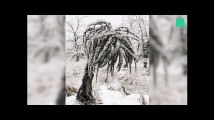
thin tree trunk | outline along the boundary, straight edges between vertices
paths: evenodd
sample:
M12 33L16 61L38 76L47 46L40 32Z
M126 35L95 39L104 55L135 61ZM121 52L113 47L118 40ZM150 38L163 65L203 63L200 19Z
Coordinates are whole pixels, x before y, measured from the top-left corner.
M155 63L154 62L153 69L153 77L154 83L154 87L156 87L157 83L157 77L156 79L157 71L156 73L157 68L157 64Z
M44 59L44 63L48 63L50 58L50 52L49 54L50 50L50 49L49 49L45 51Z
M164 70L165 76L165 86L168 86L168 74L167 65L166 61L163 61Z
M62 78L63 84L61 89L58 95L58 97L56 103L58 105L65 105L65 86L64 88L65 82L65 69L63 72L63 77Z
M85 105L87 105L94 104L95 102L94 98L92 94L92 82L94 74L92 74L92 77L89 77L88 72L88 64L87 64L85 69L85 73L83 77L81 86L78 91L77 96L76 100L77 98L77 100Z
M77 63L79 61L79 57L80 57L79 53L77 53L76 60Z

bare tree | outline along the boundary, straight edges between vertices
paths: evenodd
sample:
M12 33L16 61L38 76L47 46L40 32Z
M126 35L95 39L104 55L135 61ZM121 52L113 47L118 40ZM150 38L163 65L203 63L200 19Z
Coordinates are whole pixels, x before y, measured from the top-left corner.
M177 45L177 47L172 50L171 53L174 56L172 56L174 59L178 57L180 58L181 57L185 57L183 56L187 57L187 27L185 27L177 29L176 28L174 24L175 20L175 18L184 18L184 16L182 15L176 15L172 16L166 15L162 15L159 17L165 18L170 23L171 23L170 33L169 36L168 41L171 42L172 40L175 40ZM183 74L186 75L187 73L187 64L186 62L182 62L183 70ZM173 38L174 35L174 39Z
M79 52L82 47L82 45L78 45L77 42L82 39L81 38L80 29L85 26L84 25L82 22L84 17L85 18L87 16L84 16L80 18L79 17L75 17L76 21L77 22L76 23L72 23L72 22L76 22L75 21L70 21L66 22L69 27L70 27L71 31L70 33L72 34L72 40L70 41L74 42L75 55L74 55L76 58L76 62L78 62L80 58L80 54Z
M39 24L39 30L35 36L28 36L29 40L28 41L28 46L31 48L33 45L35 49L33 54L32 52L32 58L35 59L39 58L40 59L42 63L47 63L50 61L51 57L55 56L56 54L61 55L63 54L64 48L64 38L59 35L61 39L57 40L53 37L55 36L59 36L57 35L60 34L65 30L62 28L57 26L63 26L61 25L65 24L61 21L66 17L60 16L42 15L40 15L36 17L38 18L36 22L40 23ZM52 27L45 23L51 18L54 18L50 20L56 20L53 22L59 22L59 24L55 24L56 26Z
M41 64L36 64L36 66L47 66L56 67L56 61L50 63L50 59L51 61L55 57L60 64L60 67L64 68L64 51L65 45L64 30L65 16L63 15L29 15L28 18L28 49L32 50L29 52L28 50L28 55L30 56L28 62L29 66L34 67L32 59L35 62L39 61L39 62L43 63ZM37 88L41 84L47 87L48 89L46 90L58 90L63 89L65 78L64 79L65 71L57 71L60 72L61 78L57 80L57 76L56 79L49 77L51 78L43 77L50 74L47 73L51 73L51 68L47 67L46 72L45 70L44 75L39 75L39 73L37 77L30 77L29 82L35 80L42 81L40 80L41 78L43 82L38 82L38 84L32 84ZM52 104L65 104L65 101L64 90L63 90L58 93L53 94L48 94L42 97L43 98L45 99L47 97L54 96L54 99L50 99L50 100ZM51 79L51 84L55 86L52 88L48 87L45 83L50 81ZM31 87L29 91L30 91L34 94L39 98L39 93L33 92L32 88ZM48 101L46 99L45 101L41 101L36 104L43 104ZM58 82L60 81L61 86L55 85L54 83ZM29 73L34 74L34 71L28 71ZM55 95L58 94L57 102L55 96ZM44 63L48 63L47 64L43 64ZM30 102L32 102L31 99ZM35 72L36 74L36 69Z
M165 47L162 42L163 41L161 37L160 33L156 24L157 23L151 15L150 18L150 36L151 54L151 65L153 65L154 83L156 86L156 70L158 63L159 59L162 59L163 61L163 65L165 73L165 82L167 86L168 80L168 76L167 65L174 59L183 55L186 56L187 50L187 35L186 28L182 28L176 29L174 24L175 20L175 18L178 18L182 16L176 16L160 15L159 18L163 18L169 22L169 25L171 22L171 27L170 27L168 39L168 43L172 42L172 40L176 42L177 47L176 47L169 51L170 50L166 51L165 48ZM183 64L184 71L184 75L187 71L187 64ZM167 45L170 46L170 44Z
M60 32L58 32L60 37L59 39L61 44L62 52L64 53L62 53L64 56L65 48L65 38L64 33L65 35L64 27L65 29L64 25L65 27L65 15L58 15L57 17L58 29L56 29ZM59 105L65 105L65 86L64 88L65 82L65 65L64 67L61 78L62 83L61 87L62 85L60 92L58 93L58 97L56 101L56 104Z
M134 15L136 16L128 16L128 22L131 29L135 31L135 33L139 36L140 40L139 45L138 43L137 51L139 52L138 56L138 60L143 60L144 64L143 63L143 68L145 68L147 64L148 64L146 60L148 57L149 55L150 64L153 68L154 86L156 86L157 67L160 60L161 58L163 61L164 68L165 74L165 81L166 86L168 82L168 77L167 66L169 63L170 56L165 49L163 44L163 40L160 33L159 34L159 30L156 24L156 22L152 16L149 17L149 28L147 27L146 26L145 18L143 16L139 15ZM172 27L170 31L171 33L169 37L169 39L172 39L172 35L174 28ZM170 18L165 18L168 19L172 19Z
M127 16L127 21L130 29L134 31L133 32L137 35L138 35L139 39L139 43L137 45L137 49L136 53L137 51L138 60L141 60L143 62L142 66L143 70L142 75L148 75L149 73L149 16L147 15L129 15L131 16Z
M187 57L187 29L183 28L182 27L180 34L181 34L180 37L181 35L182 47L182 55ZM187 75L187 63L183 63L183 74L186 75Z
M159 32L158 28L154 19L151 15L149 19L150 21L149 27L150 35L150 48L151 52L150 61L150 65L153 66L153 74L154 86L156 86L157 78L156 79L157 74L156 70L157 70L158 63L160 59L164 59L163 60L165 75L165 85L167 85L168 81L168 77L167 64L169 64L169 57L165 50L164 51L164 46L162 42L163 41Z

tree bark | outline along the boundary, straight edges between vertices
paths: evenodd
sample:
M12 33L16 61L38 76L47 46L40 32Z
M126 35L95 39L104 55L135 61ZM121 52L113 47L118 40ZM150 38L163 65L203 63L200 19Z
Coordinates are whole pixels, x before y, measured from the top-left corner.
M77 98L77 100L85 105L87 105L94 104L95 102L94 98L92 94L92 82L94 74L92 74L92 77L89 77L88 72L88 64L87 64L85 69L85 73L83 77L81 86L78 91L77 96L76 100Z

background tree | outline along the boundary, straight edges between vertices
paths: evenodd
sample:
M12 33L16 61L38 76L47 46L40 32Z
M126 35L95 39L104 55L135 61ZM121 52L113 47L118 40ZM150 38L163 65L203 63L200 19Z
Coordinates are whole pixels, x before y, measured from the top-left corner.
M150 22L149 27L150 37L149 41L150 39L150 65L153 66L153 74L154 86L156 86L157 82L157 77L156 79L157 73L157 68L159 60L162 59L163 61L164 68L165 74L165 85L167 85L168 81L168 76L167 67L166 67L169 62L169 54L167 54L167 53L164 49L163 41L159 32L158 28L154 19L153 16L150 16L149 18Z
M182 28L181 31L180 35L181 34L182 48L182 54L185 58L186 56L186 59L184 59L186 62L183 62L182 66L183 64L183 74L186 75L187 75L187 33L187 29L186 28Z
M159 15L155 20L154 16L150 16L150 37L151 63L150 63L153 67L154 85L156 85L156 72L158 64L161 58L163 62L164 71L165 75L165 85L167 85L168 81L168 74L167 67L169 63L173 62L176 58L181 59L179 58L187 56L187 36L186 27L182 28L179 28L179 29L175 27L175 22L176 18L183 17L179 15ZM159 19L165 20L170 26L168 33L169 33L167 37L165 37L166 40L164 41L167 41L167 46L163 44L164 40L163 39L163 35L160 34L160 31L158 27L157 28L158 20L161 20ZM186 68L187 65L185 61L183 64L182 62L184 73L185 74L187 69Z
M65 48L65 33L64 29L65 21L65 15L28 15L27 26L27 31L28 33L27 38L28 38L27 42L28 46L27 45L28 51L28 104L39 105L44 105L44 104L48 105L65 104L64 88L65 80L64 76L65 74L64 58ZM38 98L40 100L34 100Z
M142 60L143 62L143 67L141 68L147 68L149 63L148 64L149 60L149 29L148 25L149 27L149 23L148 14L147 16L145 15L128 15L130 16L125 16L126 21L125 22L129 27L139 38L140 39L138 44L137 47L137 52L138 60ZM147 73L148 71L150 69L147 69Z
M61 34L64 33L64 28L63 30L65 16L60 16L44 15L40 15L36 17L38 18L33 20L36 22L37 22L39 27L38 31L34 32L37 33L33 36L28 36L28 45L29 49L33 49L32 54L30 54L30 58L34 58L30 60L38 61L37 58L39 58L40 62L43 63L47 63L49 62L51 58L56 57L60 55L63 55L64 49L64 36L63 38ZM55 22L54 26L51 26L46 22L50 20L55 20L52 22ZM57 39L56 39L52 37L57 36Z
M83 39L85 50L86 55L88 60L85 68L85 72L83 77L81 86L78 91L76 99L84 104L91 104L95 103L95 101L92 94L92 82L94 75L95 70L97 70L97 75L100 67L101 68L107 65L107 77L109 71L113 76L115 67L120 71L120 70L124 60L125 61L129 68L131 74L131 65L134 60L136 64L137 60L134 50L133 51L131 40L133 39L139 41L139 38L135 35L129 31L130 30L126 27L121 27L114 30L112 30L112 27L110 23L103 21L97 21L97 22L90 24L86 30L85 31L83 37ZM119 61L117 65L116 64L117 58Z
M175 27L175 22L176 18L185 18L185 15L175 15L171 16L167 15L160 15L162 16L158 16L167 20L169 24L171 24L168 40L169 45L167 46L173 46L171 45L172 43L173 44L176 46L172 48L171 52L173 59L180 58L184 58L182 61L181 63L183 67L183 74L186 75L187 73L187 65L186 61L187 61L185 58L187 58L187 28L186 24L187 26L187 21L185 22L185 26L183 28L179 28L179 29ZM170 45L170 41L171 43Z
M134 29L135 33L139 36L140 40L140 41L137 48L138 54L138 60L142 60L143 62L143 68L145 68L147 64L148 64L146 58L147 60L150 55L150 65L153 66L153 74L154 86L156 86L157 78L156 79L157 69L160 59L162 59L164 64L165 78L165 82L167 86L168 77L167 66L168 62L169 64L168 54L167 54L165 49L163 48L165 47L162 42L163 42L163 40L159 32L159 30L156 24L156 22L152 16L149 17L149 23L148 22L146 23L146 21L144 17L139 15L135 16L128 16L129 25L131 29ZM149 25L149 28L146 28L147 25L145 24L150 24ZM173 30L172 28L171 30ZM171 35L170 37L172 37Z
M76 58L76 62L78 62L80 58L80 51L83 45L81 44L80 43L81 38L82 40L81 35L81 28L83 28L84 27L83 20L86 16L80 18L76 16L75 15L75 20L73 20L66 22L68 25L70 29L69 30L66 35L67 35L67 36L71 41L71 45L74 45L73 48L74 46L74 50L75 52L72 58L74 57ZM69 35L70 33L71 35L71 36Z

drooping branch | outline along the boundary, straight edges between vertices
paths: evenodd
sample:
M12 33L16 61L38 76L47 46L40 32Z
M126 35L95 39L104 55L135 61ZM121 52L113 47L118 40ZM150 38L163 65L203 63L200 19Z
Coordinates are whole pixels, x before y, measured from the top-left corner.
M102 21L97 21L97 22L90 24L86 30L83 36L84 46L85 44L86 51L85 51L88 56L89 72L89 77L92 72L94 72L94 66L98 65L98 67L102 67L109 63L108 65L110 69L109 69L112 74L113 75L115 63L118 57L120 61L117 66L118 70L118 72L121 68L123 59L120 57L125 57L129 60L127 61L130 65L134 59L134 62L137 62L137 58L132 47L131 39L139 41L139 39L134 33L130 32L128 28L126 27L120 27L114 30L111 30L112 26L108 22ZM121 53L123 52L127 53L126 54Z

